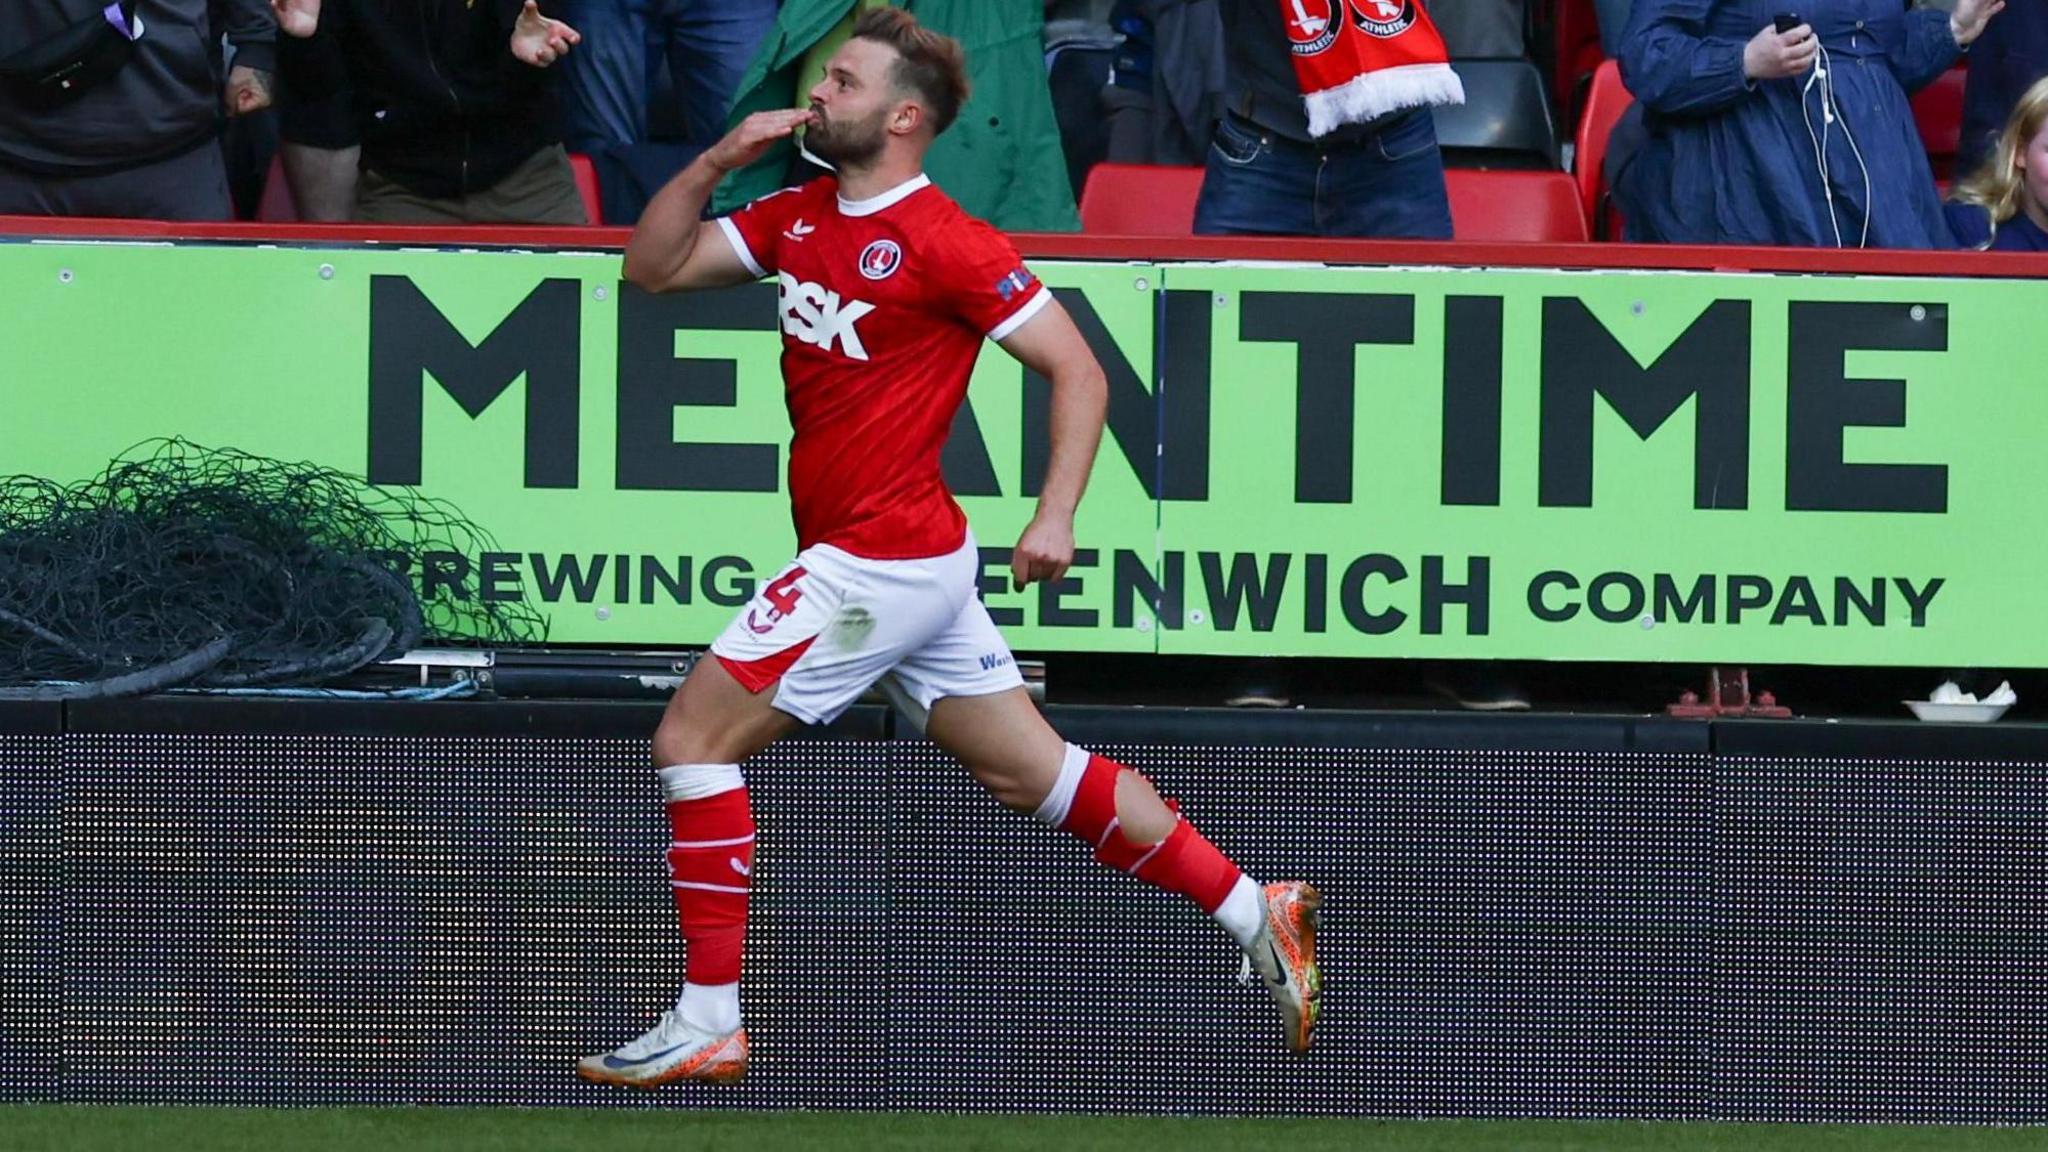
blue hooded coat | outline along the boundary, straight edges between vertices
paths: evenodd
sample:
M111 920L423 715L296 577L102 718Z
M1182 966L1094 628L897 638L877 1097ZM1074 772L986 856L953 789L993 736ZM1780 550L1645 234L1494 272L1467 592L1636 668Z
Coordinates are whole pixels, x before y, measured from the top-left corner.
M1960 54L1943 11L1906 9L1889 0L1637 0L1618 62L1626 85L1645 107L1649 140L1618 177L1617 195L1632 239L1670 242L1845 247L1946 248L1953 244L1907 97L1949 67ZM1743 75L1743 47L1781 11L1789 10L1812 26L1826 55L1826 73L1751 83ZM1833 109L1823 109L1823 90L1832 88Z

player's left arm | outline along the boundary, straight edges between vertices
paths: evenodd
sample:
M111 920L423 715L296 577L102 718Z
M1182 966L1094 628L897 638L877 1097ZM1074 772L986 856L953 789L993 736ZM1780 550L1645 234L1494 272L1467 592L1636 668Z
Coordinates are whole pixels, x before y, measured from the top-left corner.
M1098 449L1106 415L1107 387L1105 372L1058 299L1051 299L1034 315L999 340L1000 346L1014 358L1052 383L1051 454L1036 513L1012 552L1013 587L1020 590L1032 582L1058 580L1072 563L1075 545L1072 522Z

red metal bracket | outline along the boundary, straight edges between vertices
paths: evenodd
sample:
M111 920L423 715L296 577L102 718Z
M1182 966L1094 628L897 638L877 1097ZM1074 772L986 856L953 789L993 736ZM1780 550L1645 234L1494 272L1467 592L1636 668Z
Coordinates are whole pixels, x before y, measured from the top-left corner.
M1765 690L1752 695L1747 669L1716 665L1710 667L1706 701L1702 701L1698 693L1690 690L1683 692L1678 702L1667 706L1668 715L1689 718L1737 718L1748 717L1789 718L1792 714L1789 708L1779 705L1772 693Z

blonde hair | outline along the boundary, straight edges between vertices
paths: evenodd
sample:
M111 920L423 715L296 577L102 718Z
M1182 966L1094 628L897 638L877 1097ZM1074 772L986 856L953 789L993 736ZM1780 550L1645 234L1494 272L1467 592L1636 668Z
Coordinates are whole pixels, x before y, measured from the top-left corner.
M1955 185L1950 196L1951 201L1981 206L1990 217L1991 235L1995 239L1998 226L2020 214L2026 193L2022 157L2028 145L2048 123L2048 77L2032 84L2018 101L1986 162L1978 169ZM1990 240L1980 247L1989 247Z

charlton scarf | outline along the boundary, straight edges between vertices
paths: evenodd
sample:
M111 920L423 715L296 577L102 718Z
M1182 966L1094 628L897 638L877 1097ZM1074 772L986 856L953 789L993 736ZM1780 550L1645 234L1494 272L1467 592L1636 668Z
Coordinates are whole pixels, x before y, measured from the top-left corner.
M1347 124L1364 122L1406 107L1464 103L1461 81L1449 66L1444 41L1416 0L1278 0L1290 43L1297 80L1305 101L1310 135L1319 137Z

